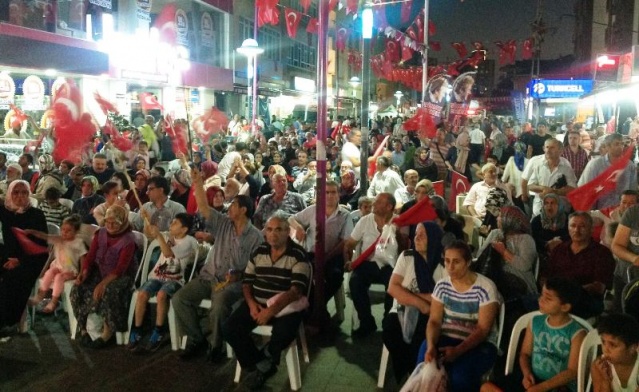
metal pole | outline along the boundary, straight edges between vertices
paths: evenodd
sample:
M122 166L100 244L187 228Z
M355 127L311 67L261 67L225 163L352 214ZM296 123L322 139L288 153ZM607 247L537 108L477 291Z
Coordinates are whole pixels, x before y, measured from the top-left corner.
M425 0L424 11L424 35L423 39L425 47L422 60L423 62L422 88L422 108L426 101L427 95L428 69L428 61L429 39L428 33L429 7L429 0Z
M258 93L257 85L258 81L257 79L258 75L257 68L257 55L255 55L253 59L253 77L252 96L253 94L252 103L252 111L251 124L252 134L255 138L256 134L256 123L257 113L259 109L257 106L257 91ZM258 25L257 21L259 9L256 2L255 10L254 25L253 37L257 42L258 34Z
M361 125L362 139L360 149L360 159L361 163L360 170L360 189L368 189L368 179L367 175L368 167L369 148L368 144L369 132L369 114L370 92L370 40L366 39L362 39L363 46L362 89Z
M315 304L313 314L311 318L313 324L319 328L330 321L325 318L327 314L324 287L325 246L326 194L326 148L325 143L327 136L327 91L328 57L327 41L329 10L327 1L320 1L318 10L319 18L319 24L317 70L318 111L317 116L317 151L316 155L317 163L316 206L316 220L317 236L315 240L315 267L314 271L315 295Z
M336 48L335 55L335 83L336 111L335 118L332 120L337 120L339 116L340 102L339 81L340 77L339 72L339 52Z

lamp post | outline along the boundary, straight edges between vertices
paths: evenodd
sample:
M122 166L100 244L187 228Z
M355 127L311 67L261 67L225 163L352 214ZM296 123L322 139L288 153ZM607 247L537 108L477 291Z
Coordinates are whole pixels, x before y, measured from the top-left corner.
M373 12L371 3L365 3L362 13L362 58L364 66L362 68L362 87L361 126L362 140L360 148L360 189L368 189L368 180L367 176L368 168L368 155L369 119L370 87L370 41L373 35Z
M355 99L357 95L355 90L361 83L361 82L359 78L360 77L354 76L350 78L349 83L352 88L352 89L353 109L355 113L356 110L356 104Z
M256 132L256 112L257 90L257 56L263 53L264 49L259 47L258 43L255 39L250 38L243 40L241 47L236 49L237 52L247 57L247 95L249 99L249 109L246 115L251 118L251 129L254 136Z
M401 99L404 95L403 92L402 92L398 90L398 91L395 92L394 95L396 98L396 103L398 114L400 110L399 109L401 101Z

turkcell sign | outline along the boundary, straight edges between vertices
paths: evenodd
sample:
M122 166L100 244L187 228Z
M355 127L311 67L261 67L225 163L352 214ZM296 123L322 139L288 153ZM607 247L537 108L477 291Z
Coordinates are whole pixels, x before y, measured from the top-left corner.
M531 97L535 99L560 98L578 98L591 92L594 84L593 80L588 79L568 80L540 79L533 79L527 86Z

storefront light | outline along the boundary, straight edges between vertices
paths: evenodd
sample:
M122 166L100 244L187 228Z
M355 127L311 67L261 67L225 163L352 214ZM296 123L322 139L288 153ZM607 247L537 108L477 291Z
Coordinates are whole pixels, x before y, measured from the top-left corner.
M51 77L55 76L57 75L57 71L54 69L49 69L45 70L45 75Z

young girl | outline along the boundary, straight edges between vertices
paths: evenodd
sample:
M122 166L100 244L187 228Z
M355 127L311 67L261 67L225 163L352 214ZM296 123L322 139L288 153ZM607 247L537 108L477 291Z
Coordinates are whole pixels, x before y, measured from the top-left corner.
M86 245L80 236L77 236L81 226L81 219L79 215L71 215L63 220L60 230L60 236L51 235L35 230L25 230L27 233L39 238L45 239L53 246L55 257L49 268L43 276L41 285L36 296L30 299L30 304L35 305L41 302L49 289L52 288L52 298L48 305L42 310L45 313L52 313L56 308L59 302L60 296L64 288L65 281L75 279L78 273L81 259L87 252Z
M633 392L638 390L639 382L638 377L639 365L637 349L639 345L639 323L631 316L623 314L612 314L601 319L597 328L602 341L602 347L603 355L592 364L591 369L593 388L595 392L622 392L629 391Z

